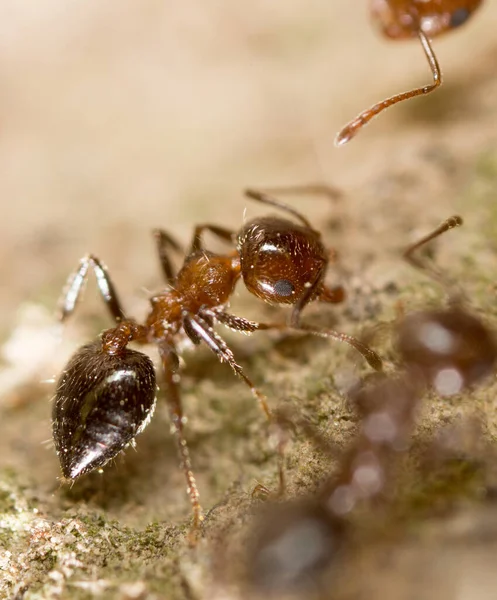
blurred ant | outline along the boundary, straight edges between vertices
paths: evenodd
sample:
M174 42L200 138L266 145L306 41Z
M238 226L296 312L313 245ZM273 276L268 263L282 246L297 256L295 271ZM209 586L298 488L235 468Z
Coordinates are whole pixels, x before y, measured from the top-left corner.
M481 4L483 0L370 0L370 9L372 18L378 23L383 34L390 39L397 40L418 37L426 57L432 73L434 83L395 95L380 102L363 111L359 115L340 130L335 139L335 146L341 146L348 142L374 117L384 110L400 102L422 95L431 93L442 84L442 73L429 38L434 37L463 25Z
M320 235L300 213L263 193L250 190L246 195L260 202L279 208L297 219L299 223L273 216L256 218L246 224L237 236L225 228L207 224L197 226L181 269L175 275L170 256L170 250L180 251L178 243L162 229L154 232L161 266L168 288L150 298L151 309L143 325L126 315L106 268L93 254L83 258L77 270L69 279L60 302L60 319L63 323L74 311L91 268L96 276L98 288L116 326L103 332L98 340L83 346L72 356L58 381L52 415L55 447L64 477L71 480L104 465L134 440L151 418L156 402L156 377L152 362L145 354L127 348L131 342L157 344L164 373L165 393L193 511L193 529L197 530L203 518L184 431L185 420L180 395L178 345L183 339L197 345L204 343L222 362L226 362L250 389L270 423L273 419L266 398L246 375L226 343L214 330L214 323L220 323L235 331L247 334L263 329L294 330L343 341L357 349L375 369L381 369L381 360L375 352L354 338L331 330L314 330L299 324L302 310L311 301L339 302L343 299L343 288L330 289L323 282L329 256L320 240ZM289 325L257 323L229 313L227 307L240 275L251 293L268 302L294 306ZM205 249L201 234L206 230L232 244L236 236L237 249L225 255L215 254Z
M417 408L428 386L445 396L453 395L478 384L493 373L497 359L497 339L494 331L464 308L457 293L447 309L417 311L404 317L396 329L397 347L403 369L392 377L381 373L373 374L350 395L361 415L360 431L340 461L338 472L327 479L317 494L295 501L268 506L260 517L252 541L248 564L248 577L250 584L267 591L282 592L315 585L317 577L340 557L350 542L350 516L359 503L371 503L382 498L391 478L391 464L399 452L405 449L414 426ZM414 252L439 235L462 224L462 218L455 216L445 221L429 235L407 249L404 256L413 265L425 271L439 282L444 282L442 275L415 256Z

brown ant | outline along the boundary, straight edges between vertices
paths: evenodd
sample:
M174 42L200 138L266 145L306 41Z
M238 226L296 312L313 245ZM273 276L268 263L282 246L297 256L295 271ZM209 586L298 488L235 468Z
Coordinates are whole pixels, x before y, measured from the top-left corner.
M331 330L316 330L300 325L300 315L304 307L313 300L336 302L343 300L343 288L330 289L323 283L329 256L320 239L320 235L300 213L264 193L251 190L246 195L260 202L276 207L297 219L299 223L276 216L256 218L246 224L237 236L225 228L207 224L196 226L190 248L179 271L175 276L169 250L179 251L179 245L163 230L155 230L158 254L168 288L150 298L151 309L143 325L126 315L106 268L93 254L83 258L77 270L69 279L60 302L60 318L63 323L74 311L90 269L94 271L100 293L116 325L102 333L100 339L80 348L69 361L58 381L52 415L55 447L64 477L71 480L104 465L134 440L147 424L155 408L156 380L153 364L145 354L127 348L131 342L157 344L164 373L165 393L193 510L193 527L197 530L203 517L184 433L185 420L180 396L178 343L185 339L196 345L203 343L223 362L227 363L249 388L270 421L272 416L265 397L247 376L226 343L213 328L215 323L220 323L235 331L247 334L263 329L294 330L343 341L357 349L375 369L381 369L381 360L375 352L354 338ZM293 305L290 326L252 322L229 313L228 304L240 275L250 292L267 302ZM202 235L205 230L232 244L236 238L237 249L223 256L205 250Z
M383 34L390 39L397 40L418 37L426 57L432 73L434 83L395 95L380 102L363 111L339 131L335 139L335 146L341 146L348 142L374 117L384 110L400 102L422 95L429 94L442 84L442 73L430 41L431 38L452 30L464 24L481 4L483 0L370 0L370 9L372 18L378 23Z
M315 585L318 576L342 555L350 543L351 515L358 504L371 503L382 498L391 477L391 465L397 453L405 449L415 423L416 411L427 387L432 387L441 395L454 395L479 383L494 371L497 355L497 336L478 318L464 309L457 294L447 309L417 311L408 315L396 326L397 348L404 369L391 377L381 373L373 374L352 392L351 397L361 416L360 431L340 461L338 472L327 479L317 494L266 508L260 517L252 541L248 564L249 583L267 591L282 592ZM439 281L443 280L442 276L412 253L442 233L462 224L462 219L456 216L446 220L435 230L405 251L406 259Z

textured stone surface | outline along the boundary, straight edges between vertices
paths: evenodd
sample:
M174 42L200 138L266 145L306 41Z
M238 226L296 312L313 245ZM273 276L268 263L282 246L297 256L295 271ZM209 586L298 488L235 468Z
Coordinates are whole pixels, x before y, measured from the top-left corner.
M371 332L373 345L390 361L389 328L399 311L444 303L442 290L400 261L401 248L451 214L462 214L466 226L446 235L432 250L438 265L464 286L475 310L497 328L496 290L497 84L494 76L497 9L488 3L465 28L435 44L447 83L436 94L393 109L371 124L351 145L336 151L331 142L340 126L368 103L429 79L421 50L413 43L387 43L375 37L363 13L349 2L261 2L239 5L115 1L68 8L63 1L53 0L36 13L30 3L2 3L1 81L0 192L2 203L0 262L0 326L3 358L0 370L0 598L217 599L242 597L243 551L258 500L250 496L258 481L273 490L277 487L276 458L266 439L264 421L247 389L205 351L185 354L183 389L193 461L205 509L215 508L205 524L205 537L195 552L187 546L189 508L165 410L160 402L151 423L132 448L103 471L83 478L71 488L59 485L57 460L50 442L50 404L54 385L40 382L58 373L74 347L92 339L109 322L91 283L82 309L66 329L62 343L51 316L61 285L82 254L92 250L106 262L129 311L139 316L145 311L147 293L162 285L149 229L164 226L187 243L193 223L206 221L238 228L246 205L251 216L261 207L248 205L239 192L243 187L326 180L344 189L344 198L335 202L311 198L292 200L323 232L325 242L338 248L340 263L330 274L345 285L349 298L343 306L310 308L308 319L352 333ZM357 514L358 553L327 580L326 597L486 600L495 592L494 560L497 537L495 506L495 386L494 380L465 396L442 400L429 396L424 401L411 450L399 466L394 500L381 514ZM340 448L354 435L357 417L344 400L344 391L368 369L361 359L339 345L320 340L286 340L261 332L249 338L226 334L241 363L274 405L294 406ZM312 490L334 466L334 459L318 453L299 429L287 454L289 497ZM239 291L232 304L235 313L252 318L273 318L280 314Z

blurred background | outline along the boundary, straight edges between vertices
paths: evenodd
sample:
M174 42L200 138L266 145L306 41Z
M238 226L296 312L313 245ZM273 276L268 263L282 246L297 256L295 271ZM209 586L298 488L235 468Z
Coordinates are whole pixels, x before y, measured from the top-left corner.
M247 205L241 194L243 187L325 180L346 190L348 209L374 221L384 208L378 198L367 203L368 187L374 196L374 179L407 168L433 180L430 164L440 148L469 157L497 135L495 83L497 8L488 1L463 28L433 42L445 76L445 85L431 97L418 99L387 112L349 145L337 150L332 143L339 128L366 106L384 97L430 81L430 73L419 43L384 41L370 24L366 4L346 1L305 0L240 3L219 1L167 3L153 0L68 3L58 0L35 3L24 0L4 0L0 6L0 194L2 209L0 227L0 330L6 335L19 305L29 299L53 303L63 282L83 254L91 251L106 260L124 298L159 280L150 229L163 226L185 241L194 223L207 220L238 228ZM450 200L445 193L436 208L419 194L413 211L420 222L434 210L441 215ZM314 200L298 205L312 216L330 214L330 205Z

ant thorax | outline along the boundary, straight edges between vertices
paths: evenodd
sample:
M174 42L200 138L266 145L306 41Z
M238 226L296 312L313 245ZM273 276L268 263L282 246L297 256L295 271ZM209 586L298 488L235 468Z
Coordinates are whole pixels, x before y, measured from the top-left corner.
M150 341L163 339L167 335L176 335L182 327L182 318L184 313L197 314L201 308L214 308L227 305L232 294L240 274L239 262L237 257L222 256L203 251L190 256L178 274L174 286L151 298L152 309L147 319L146 324L150 331Z

